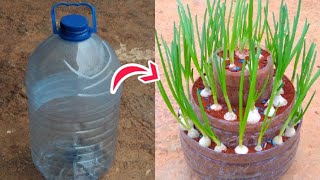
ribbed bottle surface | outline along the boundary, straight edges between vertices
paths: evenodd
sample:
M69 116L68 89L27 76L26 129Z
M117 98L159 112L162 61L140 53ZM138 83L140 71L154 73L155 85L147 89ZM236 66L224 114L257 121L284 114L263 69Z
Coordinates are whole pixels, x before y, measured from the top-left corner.
M119 115L119 109L121 89L114 96L109 93L111 79L114 72L120 65L116 56L111 47L97 36L94 33L89 39L79 42L71 42L63 40L57 35L51 36L38 47L29 59L28 68L26 78L31 136L31 145L33 162L45 178L50 179L97 179L110 168L115 155L116 137L116 133Z

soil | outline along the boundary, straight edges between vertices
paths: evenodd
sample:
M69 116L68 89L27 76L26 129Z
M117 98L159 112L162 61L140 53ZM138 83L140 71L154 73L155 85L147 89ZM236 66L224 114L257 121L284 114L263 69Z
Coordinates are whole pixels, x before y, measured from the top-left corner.
M270 149L274 147L273 142L272 144L272 139L269 139L267 143L266 144L262 144L262 146L264 146L263 150L261 151L265 151ZM222 153L231 154L236 154L235 152L235 148L233 147L227 147L227 149L223 151L222 152ZM249 149L248 153L256 153L255 147L251 146L249 146L248 149ZM216 144L212 142L209 148L213 150L214 150L214 149L216 145ZM201 134L200 137L196 138L194 138L192 139L199 143L199 141L202 136ZM283 138L283 142L286 142L289 138L285 136L281 137ZM300 127L300 123L296 125L295 127L296 131L299 125ZM189 131L184 131L185 134L189 133L187 132Z
M283 80L284 84L283 89L285 93L281 95L288 101L287 106L279 107L276 113L276 115L278 115L282 113L291 103L294 99L295 93L294 87L290 81L285 75L282 80ZM223 109L219 111L215 111L210 109L210 107L213 103L213 100L212 95L206 98L201 97L203 105L204 105L206 113L207 113L213 117L215 117L224 120L224 114L228 112L228 109L226 104L223 103L219 103L223 106ZM201 78L198 78L192 88L192 93L193 99L197 100L197 89L200 92L203 88L204 90L204 85ZM264 100L260 102L256 102L255 106L257 107L259 112L261 116L260 122L262 122L264 118L264 110L268 107L264 105L267 101L267 99ZM237 107L233 107L233 110L235 114L239 117L239 108L237 105ZM232 122L239 122L239 118L237 120ZM198 106L199 106L199 102L195 101ZM244 105L243 109L247 108Z
M0 179L34 180L43 179L32 163L29 145L29 124L27 108L27 99L25 90L24 79L28 57L38 44L52 34L50 11L52 5L58 1L37 1L23 0L19 1L1 0L0 5L0 109ZM144 85L134 77L124 81L124 91L121 104L121 116L118 129L118 139L116 160L109 172L103 179L154 179L154 95L154 84ZM154 2L147 0L122 0L114 1L110 0L102 1L93 0L88 2L95 6L97 13L98 34L112 45L117 52L122 64L134 62L147 66L147 60L154 57ZM58 8L58 19L71 10L75 12L84 12L83 9L78 10L73 8ZM151 52L152 56L139 57L146 52Z
M239 58L234 52L234 63L236 67L231 69L229 68L230 62L231 61L227 59L226 62L226 70L233 72L241 72L244 60ZM259 60L259 69L260 69L264 68L267 64L268 60L267 59L270 55L270 53L264 50L261 50L261 54L262 56ZM221 51L217 53L219 57L223 58L223 51ZM248 55L249 51L248 49L244 49L243 52ZM248 62L250 57L251 56L246 56L245 60ZM229 54L228 53L227 57L230 58Z

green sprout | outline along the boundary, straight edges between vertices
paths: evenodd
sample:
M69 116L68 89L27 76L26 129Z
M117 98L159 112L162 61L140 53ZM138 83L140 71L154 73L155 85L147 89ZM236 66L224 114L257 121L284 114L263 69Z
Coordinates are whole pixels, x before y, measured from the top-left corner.
M243 51L245 47L252 43L249 41L253 40L253 47L254 47L251 51L255 52L255 46L259 45L264 33L267 26L268 6L268 1L267 1L264 14L265 18L262 23L262 11L259 9L258 12L258 16L253 25L253 0L250 1L249 4L242 0L239 1L237 1L235 10L234 21L232 33L231 42L229 42L229 32L230 25L225 26L224 18L225 16L225 4L222 5L220 16L222 17L220 23L221 31L220 35L220 39L223 39L223 60L216 58L217 77L225 100L228 108L228 112L232 114L232 108L228 97L226 85L226 66L227 52L229 52L230 64L233 64L234 59L234 55L233 53L236 49L236 42L238 41L240 51ZM267 78L260 93L254 92L253 102L254 102L261 96L265 89L269 78ZM229 12L228 21L229 23L233 4L231 7ZM258 4L258 8L262 6L261 0L259 0ZM257 67L260 55L256 61ZM255 108L254 103L251 108L251 109ZM250 67L249 69L251 73L252 68ZM249 63L250 66L251 66L253 64ZM254 52L253 54L254 58L255 58Z
M189 130L193 128L191 124L186 119L190 119L197 129L201 132L204 137L210 137L219 147L221 143L212 130L209 121L205 115L205 111L198 93L197 95L200 108L201 112L203 116L204 124L202 122L197 116L197 114L190 103L191 96L189 84L190 80L194 81L193 80L193 73L191 65L191 61L197 56L194 42L193 27L190 12L188 7L188 14L187 16L185 10L182 5L178 0L179 5L179 9L180 25L178 29L174 24L174 36L170 48L162 38L162 44L164 49L166 60L165 60L158 36L156 33L156 41L160 57L161 63L163 68L167 83L171 92L173 97L179 106L182 112L182 116L185 120L185 123L183 123L174 110L167 93L163 86L162 81L158 81L157 84L159 91L165 102L168 108L175 118L184 128ZM203 67L198 64L199 70ZM180 40L182 40L182 46Z
M247 109L249 108L246 108L246 112L244 116L243 115L243 95L244 77L244 72L246 71L242 71L241 74L240 80L239 93L239 126L239 146L242 147L243 145L243 133L244 135L247 120L248 114ZM244 62L242 66L243 69L246 65L246 62Z
M243 113L243 96L244 76L244 71L241 72L240 84L239 93L239 122L240 120L239 127L239 146L242 147L243 145L243 139L249 114L249 113L254 107L255 109L255 103L257 94L256 89L256 80L258 68L259 66L258 61L260 53L260 49L259 47L256 55L255 53L255 49L254 45L255 45L253 40L251 40L250 43L250 54L249 67L250 75L249 79L250 81L249 92L246 106L244 114ZM244 68L246 63L243 63Z
M206 114L202 103L201 98L199 93L197 93L198 102L200 107L201 113L202 116L205 123L204 124L204 128L202 128L206 130L206 132L201 134L203 134L203 136L204 136L208 135L215 143L217 146L221 146L221 142L220 141L217 137L212 130L211 126L210 125L209 120Z
M316 57L316 50L315 52L316 44L312 43L308 51L307 56L303 56L301 70L300 75L301 76L297 75L297 88L296 99L293 108L284 124L281 129L279 135L280 136L282 136L285 130L289 125L289 123L291 123L290 127L294 127L302 117L308 108L313 98L314 98L315 92L314 92L307 105L305 110L303 111L301 107L301 105L311 87L319 76L320 76L320 72L319 68L318 70L312 78L312 75L313 69L317 55Z
M258 0L256 19L253 18L254 5L252 0L236 0L235 6L231 0L231 8L227 9L225 0L222 4L219 0L213 1L207 0L207 7L204 12L204 19L199 25L197 16L192 17L189 6L184 7L181 0L177 0L178 4L178 11L180 22L178 28L174 23L173 32L174 37L170 45L156 35L156 41L161 61L167 83L174 99L180 108L185 122L180 119L174 110L169 97L161 81L157 82L159 91L170 111L184 129L193 129L193 124L204 137L208 137L219 146L222 144L213 131L208 118L200 95L197 90L197 100L199 105L201 116L193 109L190 82L194 83L193 66L201 77L204 87L211 90L213 103L218 105L217 88L221 89L228 111L226 115L232 115L233 121L236 117L228 96L226 69L227 59L230 58L230 69L234 64L236 52L247 56L244 51L248 50L250 59L243 62L239 89L239 147L244 146L243 140L247 123L256 107L256 102L266 89L268 82L273 77L267 77L259 93L256 89L256 81L261 53L261 42L263 38L267 48L270 52L276 69L274 75L273 86L261 127L257 147L260 147L264 136L275 116L278 109L282 104L276 104L281 96L280 91L284 84L282 80L285 72L290 63L294 61L294 66L291 82L296 81L297 86L295 103L292 110L282 127L278 136L282 136L287 127L294 128L306 112L315 96L315 91L305 107L301 105L311 87L320 75L320 69L312 76L316 57L315 44L312 44L306 53L305 37L309 29L309 23L305 20L301 35L296 39L302 0L299 0L297 11L291 26L287 5L281 0L280 14L277 20L274 13L270 24L268 20L269 1L267 0L263 8L262 0ZM246 69L249 71L249 91L247 103L244 108L243 95ZM301 69L298 75L298 65L302 59ZM219 47L223 55L220 59L218 53ZM274 113L274 106L278 107ZM161 49L160 40L162 45Z
M219 34L220 29L217 23L214 23L219 21L219 13L220 5L219 3L215 4L216 1L213 2L212 7L209 1L210 0L207 0L207 7L208 11L207 11L205 11L204 19L202 27L202 33L200 37L197 18L196 16L196 27L198 38L198 40L201 52L201 61L203 65L202 73L203 71L206 75L204 80L211 89L213 101L215 105L219 105L217 95L217 89L212 66L212 55L213 49L217 49L216 48L221 46L221 42L219 42L218 34ZM208 12L209 17L208 22L206 19L207 12Z
M207 53L207 57L211 57L215 50L220 47L222 46L222 41L223 40L219 39L219 34L221 29L219 25L220 25L220 21L225 20L220 15L221 8L221 4L219 3L215 3L218 1L213 1L213 3L211 6L210 1L211 0L207 0L208 18L206 35Z
M230 64L234 64L234 52L236 48L236 43L238 39L238 26L239 16L241 12L246 13L245 11L241 11L243 7L242 7L244 3L244 0L238 0L236 3L236 8L235 8L233 24L232 29L231 42L227 44L229 44L229 52ZM232 8L231 7L230 10L230 14L232 10ZM224 51L224 53L225 55L227 51ZM224 37L227 39L228 39L228 37ZM226 60L226 58L223 59ZM229 23L228 26L230 25Z
M182 79L179 79L180 76L176 76L177 74L180 75L181 71L177 72L176 69L174 72L173 69L179 68L180 71L180 67L177 62L180 62L180 60L176 53L173 52L178 50L179 50L178 46L180 46L180 41L177 45L177 40L176 36L180 36L180 34L177 30L175 26L174 29L174 35L175 37L171 44L172 54L170 51L167 45L163 40L163 44L164 46L167 59L167 63L169 67L170 71L166 68L166 65L160 45L159 39L157 33L156 34L156 41L160 57L161 62L167 82L168 85L172 94L178 105L182 105L183 103L182 99L177 95L179 95L179 91L183 90L182 83ZM168 108L178 122L186 129L191 129L191 127L187 120L186 123L183 123L175 112L161 81L158 81L157 83L159 91L163 98ZM186 117L184 113L182 115L186 120ZM177 82L180 80L180 83Z
M306 57L306 49L305 44L307 43L304 43L303 50L302 64L301 71L301 78L297 73L296 88L296 96L298 100L300 93L301 95L304 90L305 92L306 82L310 79L312 71L312 69L314 66L315 61L316 57L316 54L313 55L313 59L311 63L311 53L312 55L314 50L315 52L315 44L312 44L312 48L311 46L309 50L309 55L310 56ZM306 107L304 109L300 104L299 108L298 108L289 124L290 127L293 128L298 124L308 109L315 95L316 91L315 90L308 102ZM293 78L296 73L296 68L294 68L293 76ZM298 63L296 59L294 67L295 66L296 67ZM300 58L300 54L299 52L299 56Z
M255 47L256 45L253 39L250 42L250 54L249 58L248 67L250 74L249 80L250 82L249 93L247 102L247 106L249 110L254 110L255 108L255 103L263 93L267 85L269 78L269 77L266 78L262 88L259 93L256 90L256 79L257 73L259 66L259 58L261 53L261 49L262 48L258 47L257 54L255 54ZM250 0L249 5L249 12L248 23L249 21L247 38L249 39L252 37L253 29L255 29L255 36L260 38L260 41L263 35L264 27L262 31L261 29L261 1L258 2L258 16L255 23L256 28L253 28L252 24L253 22L253 0ZM267 0L267 4L268 6L268 2ZM267 18L267 13L266 16Z
M304 91L305 91L306 86L306 82L309 81L312 73L312 68L314 67L316 56L315 48L315 44L312 44L308 52L307 58L306 55L306 44L304 41L303 51L301 72L301 76L300 77L297 73L296 87L297 87L296 91L296 95L297 99L299 98L300 94ZM300 105L299 109L293 114L295 114L292 120L289 125L292 128L300 121L306 112L310 105L315 95L316 91L315 90L308 102L306 107L304 108ZM311 56L313 56L313 59L311 63L311 60ZM295 65L297 64L295 60ZM295 72L292 74L295 75Z
M221 22L220 20L221 34L221 39L223 39L224 40L223 45L223 58L224 60L219 59L215 54L213 57L215 62L213 63L215 66L216 71L217 69L217 78L219 81L220 87L222 91L224 98L228 108L228 112L233 114L233 110L227 93L226 78L226 71L225 66L226 68L226 62L225 60L227 56L227 39L228 41L226 29L225 24L223 19ZM221 17L225 17L225 11L226 9L225 4L222 4L221 13Z
M184 49L183 47L184 53L184 60L186 60L191 63L190 59L191 59L196 69L200 76L203 80L205 87L209 87L205 79L205 76L203 72L203 61L199 64L196 48L194 30L193 26L193 22L190 10L188 4L187 7L187 13L181 1L177 0L178 4L178 10L180 21L180 25L182 29L183 41ZM201 59L204 59L205 55L204 50L201 49ZM207 9L205 12L205 17L207 13Z
M267 22L266 44L272 55L274 63L276 67L276 71L274 77L274 85L272 89L271 94L267 108L266 115L264 118L261 128L258 140L258 146L261 146L262 140L265 133L270 126L273 118L268 118L271 108L273 108L274 102L275 97L279 94L279 89L283 86L282 79L284 75L285 71L292 60L295 56L298 60L303 46L305 37L310 25L306 21L301 35L296 44L295 41L297 28L298 24L300 15L301 4L301 0L299 0L298 7L293 24L291 29L288 16L288 10L287 5L283 1L281 2L279 19L277 23L274 13L273 16L274 33L273 34L269 23Z
M232 27L232 31L230 33L230 23L231 15L233 11L233 1L231 2L231 6L229 10L226 33L227 35L226 37L228 40L224 42L227 44L227 49L229 53L230 65L234 65L234 52L238 49L242 53L245 48L250 48L246 46L248 46L250 42L249 41L253 38L255 45L259 45L265 33L267 27L268 15L268 11L269 1L267 0L264 9L264 21L262 15L262 0L258 0L257 17L253 23L253 2L250 1L249 4L244 0L238 0L235 7ZM224 13L221 17L225 17Z

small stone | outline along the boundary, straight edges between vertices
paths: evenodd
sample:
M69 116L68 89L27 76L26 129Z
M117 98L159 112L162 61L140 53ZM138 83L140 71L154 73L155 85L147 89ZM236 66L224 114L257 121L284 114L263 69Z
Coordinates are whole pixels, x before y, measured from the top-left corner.
M264 57L261 53L259 56L259 59L262 59Z
M119 172L121 170L118 168L116 168L116 171Z
M147 176L151 171L151 169L148 169L146 172L145 176Z
M26 88L24 85L21 90L20 94L23 98L27 98L27 94L26 96L27 92L26 94Z
M11 134L13 132L11 130L7 130L7 134Z
M272 143L272 139L268 139L267 142L268 143Z
M261 144L262 149L263 148L266 148L267 144L268 143L265 143Z
M236 72L240 70L241 68L237 66L231 70L233 71L231 72Z

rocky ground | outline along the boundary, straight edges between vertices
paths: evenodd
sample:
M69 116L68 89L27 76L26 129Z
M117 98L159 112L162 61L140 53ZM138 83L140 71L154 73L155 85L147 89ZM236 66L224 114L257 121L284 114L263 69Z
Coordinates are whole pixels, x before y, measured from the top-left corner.
M50 13L50 8L56 1L50 1L13 0L1 0L0 5L0 175L1 179L43 179L32 163L29 144L29 124L27 108L27 99L25 91L24 78L28 57L38 44L52 33ZM121 106L121 118L119 123L117 153L116 160L108 174L101 179L154 179L154 84L143 85L135 78L129 78L124 84L124 91ZM147 0L107 0L103 1L93 0L89 2L96 7L97 12L98 34L103 38L110 42L115 49L122 64L134 62L146 65L147 60L154 58L154 2ZM68 12L85 12L87 9L60 8L57 16L60 17Z

